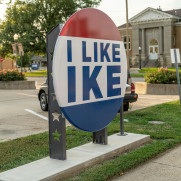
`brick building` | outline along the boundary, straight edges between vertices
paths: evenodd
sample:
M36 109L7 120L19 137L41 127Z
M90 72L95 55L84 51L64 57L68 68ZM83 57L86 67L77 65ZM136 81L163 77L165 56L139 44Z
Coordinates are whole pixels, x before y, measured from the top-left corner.
M0 70L5 69L12 69L16 68L15 65L16 62L13 60L9 58L6 59L2 62L0 62Z
M172 48L179 48L181 52L181 9L172 10L168 11L163 11L159 8L160 9L155 9L148 7L148 8L139 13L130 19L129 20L129 38L130 64L134 67L138 67L140 63L139 59L141 56L141 61L142 67L156 67L163 66L172 67L171 61L170 50ZM125 24L118 27L119 30L123 38L123 41L126 42L126 26ZM139 52L139 46L141 50Z

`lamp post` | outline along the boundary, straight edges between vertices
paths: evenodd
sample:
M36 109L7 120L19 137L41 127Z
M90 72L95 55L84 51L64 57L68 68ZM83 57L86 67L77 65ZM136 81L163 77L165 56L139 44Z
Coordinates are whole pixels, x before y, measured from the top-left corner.
M141 70L142 67L141 62L141 51L142 49L140 45L138 49L139 49L139 69Z
M15 33L14 38L16 50L16 69L17 67L17 47L18 35L16 34Z
M125 4L126 2L126 45L127 49L126 47L127 59L127 65L128 73L130 69L129 54L129 32L128 28L129 30L128 17L128 0L126 0Z

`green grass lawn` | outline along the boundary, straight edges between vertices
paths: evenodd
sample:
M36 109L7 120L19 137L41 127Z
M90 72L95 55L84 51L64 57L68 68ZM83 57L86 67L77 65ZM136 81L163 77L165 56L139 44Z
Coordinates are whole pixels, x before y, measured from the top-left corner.
M38 71L34 72L25 72L25 76L29 76L29 77L33 76L42 77L46 77L47 75L47 71Z
M137 71L140 73L135 74L131 74L131 77L144 77L144 75L145 75L149 72L157 71L159 69L157 68L141 68L143 69ZM175 72L176 72L176 69L174 68L168 68L168 70ZM181 76L181 68L179 68L179 72Z
M91 168L81 173L75 177L68 180L87 180L91 181L96 180L107 180L115 176L123 173L127 170L133 168L146 161L154 157L160 153L168 149L172 148L181 143L181 107L178 100L173 102L167 103L128 113L123 116L130 121L125 123L125 131L133 133L146 134L151 136L152 141L145 146L121 155L111 160L106 161ZM49 153L48 148L48 132L43 133L3 143L0 143L0 172L10 169L30 162L42 158L48 156ZM66 139L67 139L67 149L69 149L86 143L92 141L92 134L81 131L76 129L72 127L68 127ZM110 135L119 132L119 116L118 114L108 127L108 134ZM166 123L161 125L157 125L149 124L148 121L163 121Z
M144 77L145 74L140 73L138 74L131 74L131 77Z
M159 69L157 68L141 68L143 69L137 71L140 73L146 73L156 71ZM176 72L176 68L168 68L168 70L175 72ZM179 68L179 72L181 73L181 68Z

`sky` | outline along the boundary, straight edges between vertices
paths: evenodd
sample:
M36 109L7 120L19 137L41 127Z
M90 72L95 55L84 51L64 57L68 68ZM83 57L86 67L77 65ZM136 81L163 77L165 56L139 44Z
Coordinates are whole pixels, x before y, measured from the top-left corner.
M151 7L156 9L160 6L163 11L174 9L181 9L181 0L128 0L128 17L130 18L137 14L148 7ZM102 0L102 1L98 7L97 8L106 13L114 22L117 26L124 24L126 21L126 8L125 1L127 0ZM0 4L0 19L4 19L5 12L6 8L6 2L9 2L9 0L4 0L4 4Z

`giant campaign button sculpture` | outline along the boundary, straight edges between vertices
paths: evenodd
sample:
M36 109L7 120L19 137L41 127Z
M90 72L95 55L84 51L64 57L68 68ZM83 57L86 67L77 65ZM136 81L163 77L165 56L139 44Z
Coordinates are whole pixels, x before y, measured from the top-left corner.
M82 130L90 132L94 132L104 128L113 120L119 109L123 101L125 92L127 76L127 65L124 45L119 32L117 28L113 22L106 14L99 10L91 8L87 8L79 11L72 15L65 24L58 37L55 48L53 60L53 81L56 98L61 110L70 123Z

